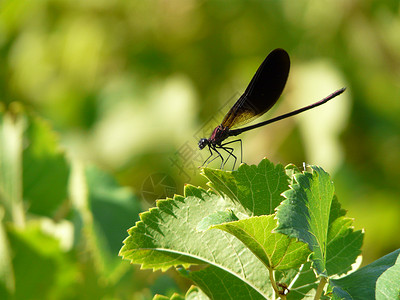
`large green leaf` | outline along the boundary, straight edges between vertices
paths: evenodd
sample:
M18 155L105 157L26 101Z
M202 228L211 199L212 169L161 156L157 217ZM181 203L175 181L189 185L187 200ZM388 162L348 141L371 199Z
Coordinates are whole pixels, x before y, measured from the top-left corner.
M206 217L198 223L197 230L200 231L204 231L208 229L210 229L211 226L216 225L217 225L228 222L237 221L238 219L236 215L230 210L225 210L227 211L222 211L216 212Z
M345 273L351 269L351 265L361 253L360 249L362 244L363 236L363 231L354 231L352 227L352 220L344 217L345 212L341 207L334 194L333 184L328 174L322 169L318 167L312 166L312 172L295 173L294 177L297 183L292 185L290 190L282 194L287 198L278 209L277 215L278 221L278 226L276 231L298 239L308 244L310 249L313 253L311 257L314 267L319 275L324 276L328 276Z
M290 190L286 191L283 195L287 198L278 209L277 213L278 223L276 231L298 239L308 244L310 249L313 253L312 258L315 268L320 275L327 276L326 265L326 251L330 209L334 193L334 188L328 174L320 168L313 166L312 173L306 172L302 174L298 173L294 175L297 184L292 185Z
M391 253L360 269L342 278L334 280L330 280L330 285L332 286L335 299L399 299L400 293L400 249L399 249Z
M293 268L298 268L301 264L305 263L310 252L306 244L298 241L294 238L290 238L285 235L278 233L272 233L273 229L277 226L277 223L274 215L254 217L237 221L229 222L211 226L211 228L217 228L225 231L233 235L243 242L266 266L273 270L281 270Z
M233 236L222 231L216 230L199 232L195 229L201 220L214 212L223 211L229 208L235 208L232 202L228 202L213 192L187 185L185 189L185 196L176 196L172 199L162 200L157 201L157 208L149 209L151 210L140 215L141 220L129 230L129 236L124 242L120 255L134 263L142 264L142 268L167 269L172 266L196 264L210 264L227 276L235 276L240 284L235 286L238 292L242 290L246 291L251 290L257 294L266 295L271 292L267 269L242 243Z
M208 169L204 168L204 175L211 181L207 184L220 194L225 196L232 201L240 204L242 212L249 216L269 215L274 213L276 208L284 199L280 194L288 189L288 185L290 179L286 174L282 164L275 165L266 159L263 159L258 166L242 164L236 172L227 172L220 170Z

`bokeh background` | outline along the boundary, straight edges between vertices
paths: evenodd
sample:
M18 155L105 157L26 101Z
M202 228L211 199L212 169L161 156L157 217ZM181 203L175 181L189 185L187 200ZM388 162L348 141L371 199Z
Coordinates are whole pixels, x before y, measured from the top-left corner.
M2 158L2 226L1 236L4 266L1 271L2 293L11 299L65 299L149 299L155 293L184 292L188 285L171 272L141 271L116 256L128 229L138 218L138 213L154 205L155 199L182 193L185 182L205 187L206 180L201 176L198 168L207 156L207 150L197 151L199 137L207 137L246 87L261 62L273 48L284 48L291 56L291 71L287 85L279 102L263 119L287 112L316 101L342 87L348 87L344 94L314 111L243 134L243 162L256 165L264 156L275 163L318 164L331 174L340 201L357 229L364 228L363 264L367 264L400 247L400 64L400 2L395 0L253 1L195 1L191 0L161 1L48 0L36 1L8 0L0 3L0 99L3 104L3 149L13 144L7 138L7 128L20 128L23 167L7 178L7 155ZM16 178L17 193L12 196L21 200L19 218L7 208L7 179ZM53 155L40 170L31 161L33 156L44 149ZM88 189L74 188L74 179L84 175ZM44 286L38 283L44 278L50 279Z

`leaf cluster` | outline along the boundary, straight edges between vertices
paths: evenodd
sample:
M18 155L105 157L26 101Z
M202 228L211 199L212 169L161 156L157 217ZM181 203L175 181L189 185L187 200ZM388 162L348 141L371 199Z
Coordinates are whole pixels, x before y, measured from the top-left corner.
M68 158L59 144L58 136L52 129L50 124L32 112L26 112L22 105L16 103L6 111L0 110L0 253L1 257L0 272L0 299L82 299L121 298L120 295L132 293L144 294L151 285L151 280L138 276L136 270L130 267L128 263L122 263L117 254L128 227L143 209L139 201L129 188L119 186L116 180L106 172L96 167L85 165L76 159ZM131 285L134 277L136 285Z
M241 165L237 171L229 172L205 168L203 172L209 181L209 190L186 184L184 196L175 195L173 199L158 200L157 206L142 214L141 219L129 231L129 237L125 239L120 255L143 268L160 269L164 271L172 267L177 269L181 275L192 280L203 293L198 299L302 299L311 297L319 298L349 299L367 297L388 293L395 296L399 289L399 280L398 250L362 269L356 269L364 234L362 230L354 230L351 219L345 216L346 212L340 205L334 191L334 186L328 173L318 166L312 166L302 172L292 165L284 167L263 159L258 166ZM367 273L372 275L366 278L362 275ZM188 292L187 299L194 294Z

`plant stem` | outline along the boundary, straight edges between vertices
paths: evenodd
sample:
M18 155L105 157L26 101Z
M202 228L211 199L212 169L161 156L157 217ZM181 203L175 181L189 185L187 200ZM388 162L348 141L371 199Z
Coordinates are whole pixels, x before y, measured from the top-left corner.
M276 295L279 299L279 296L282 300L286 300L286 295L281 295L279 292L279 290L275 280L275 273L273 269L268 268L269 274L269 278L273 288L275 292L275 297Z
M327 282L327 278L325 277L321 277L317 289L314 299L315 300L321 299L319 298L321 297L324 290L324 287Z

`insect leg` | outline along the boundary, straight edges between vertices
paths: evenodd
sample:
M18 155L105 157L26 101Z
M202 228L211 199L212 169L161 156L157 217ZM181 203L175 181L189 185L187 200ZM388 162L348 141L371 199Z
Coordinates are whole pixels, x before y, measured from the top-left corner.
M242 140L240 139L236 139L238 140L235 140L225 143L221 145L222 148L227 145L235 142L240 142L240 146L241 150L240 149L241 157L241 163L243 162L243 158L242 153L243 153L242 148Z
M213 156L213 155L212 151L210 146L209 145L210 156L208 156L208 157L199 168L203 167L205 164L206 164L207 166L208 164L207 162L207 164L205 163Z
M233 156L235 161L234 162L232 170L233 171L235 167L236 161L237 163L237 158L233 153L233 151L234 149L230 147L222 147L220 148L229 153L229 155L227 159L226 158L224 165L223 163L223 167L224 167L231 156Z
M218 155L216 156L207 163L206 166L219 157L220 157L222 161L221 164L225 161L224 160L222 156L218 150L217 150L215 146L210 146L210 153L211 151L211 147L213 151L214 150Z

